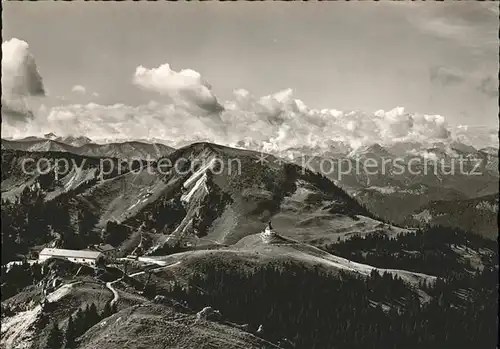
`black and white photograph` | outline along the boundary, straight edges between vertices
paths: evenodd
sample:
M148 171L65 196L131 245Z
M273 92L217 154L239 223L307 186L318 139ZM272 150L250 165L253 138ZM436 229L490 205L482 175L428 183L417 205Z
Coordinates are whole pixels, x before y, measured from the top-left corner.
M491 1L4 1L2 5L1 115L1 349L498 349L499 86L499 2Z

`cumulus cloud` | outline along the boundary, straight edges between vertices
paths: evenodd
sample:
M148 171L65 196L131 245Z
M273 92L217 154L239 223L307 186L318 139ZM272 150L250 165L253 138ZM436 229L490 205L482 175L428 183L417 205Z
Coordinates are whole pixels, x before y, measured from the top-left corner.
M499 147L498 129L491 127L487 125L460 125L454 129L453 132L457 141L467 144L471 144L478 148L489 147L487 146Z
M223 110L216 97L211 90L211 85L200 77L199 73L190 69L185 69L178 72L171 69L169 64L164 64L156 68L148 69L142 66L137 67L133 79L134 84L144 89L167 95L177 102L187 106L193 105L209 112L219 112Z
M23 125L5 124L3 130L6 136L42 135L51 132L61 135L84 135L96 140L112 139L151 138L162 139L177 147L195 141L208 141L232 146L243 145L252 149L273 152L278 152L293 148L309 148L329 150L333 147L351 149L364 145L376 143L388 145L398 142L450 142L457 134L464 139L468 130L463 128L457 133L451 132L443 116L411 113L400 107L387 111L381 110L370 113L358 111L342 111L334 109L314 109L295 97L293 89L287 89L265 96L256 96L244 89L235 90L231 99L220 104L209 85L196 71L187 69L176 72L167 64L151 69L140 66L135 71L133 82L141 88L169 96L173 103L167 104L153 101L145 105L129 106L124 104L102 105L96 103L63 105L50 108L38 108L35 119L29 105L29 97L44 95L45 91L41 77L27 43L13 39L2 44L3 57L2 62L2 112L15 121L23 121ZM464 81L464 74L449 68L437 67L431 73L431 78L442 84L456 84ZM475 76L474 84L486 94L496 90L496 81ZM76 85L72 90L79 93L87 93L83 86Z
M150 70L141 66L136 69L133 82L140 87L171 97L172 103L166 104L153 101L142 106L129 106L124 104L102 105L96 103L64 105L38 110L37 117L23 129L42 134L53 132L59 135L84 135L96 140L112 139L151 138L162 139L174 146L180 146L193 141L208 141L232 146L241 145L256 150L279 152L292 148L311 148L328 151L332 148L352 149L364 145L376 143L388 145L398 142L446 142L453 138L445 118L439 115L430 115L407 112L404 108L398 107L388 111L380 110L372 113L357 111L342 111L334 109L314 109L295 97L292 89L287 89L265 96L256 96L244 89L235 90L231 99L221 104L212 92L209 84L201 78L200 74L192 70L174 71L166 64ZM438 77L449 83L453 79L448 71L437 70ZM20 130L8 130L17 134Z
M85 93L87 92L85 87L81 85L76 85L72 87L71 91L75 93L83 94L87 94Z
M4 93L26 96L43 96L45 93L42 78L39 73L33 56L29 50L29 45L24 41L14 38L2 43L2 89Z
M454 135L450 131L444 116L409 113L402 106L388 111L381 110L371 113L356 111L341 111L334 109L312 109L294 96L292 90L288 89L266 96L258 97L245 90L236 90L232 99L224 103L224 109L220 114L220 120L216 120L209 115L205 117L179 104L163 104L153 101L145 105L134 107L122 104L104 105L93 103L58 106L45 111L39 111L30 130L38 130L41 134L53 132L59 135L84 135L96 140L111 139L141 139L150 138L163 139L173 146L178 146L195 141L208 141L232 146L241 145L256 150L279 152L292 148L302 148L307 147L327 151L333 147L350 149L369 144L377 143L388 145L398 142L444 142L451 141Z
M374 113L368 113L356 111L344 112L333 109L324 109L320 110L308 107L301 100L294 98L292 90L288 89L272 95L256 98L247 92L237 91L235 100L226 104L226 112L222 113L221 117L223 121L230 124L231 133L228 137L229 143L236 142L236 137L248 142L255 142L270 151L304 146L327 149L340 143L345 144L353 148L366 144L376 143L387 144L399 141L418 141L447 139L450 135L445 119L438 115L429 115L406 113L403 107L387 111L380 110Z
M2 96L1 103L2 105L1 110L2 116L5 116L6 121L14 124L22 122L33 119L34 116L33 113L28 106L25 100L21 98L17 99L7 99Z
M33 117L33 113L29 110L29 98L35 96L45 96L45 91L41 75L39 74L35 60L29 49L29 45L24 41L14 38L2 43L2 115L6 117L6 122L15 122L24 121Z

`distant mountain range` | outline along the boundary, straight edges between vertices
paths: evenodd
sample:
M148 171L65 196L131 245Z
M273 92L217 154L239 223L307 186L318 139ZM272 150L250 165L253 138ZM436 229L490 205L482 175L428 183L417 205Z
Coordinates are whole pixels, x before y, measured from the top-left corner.
M89 208L98 221L98 227L104 227L109 220L138 228L142 223L151 231L155 231L156 250L169 241L180 241L198 244L214 243L223 244L233 243L250 234L258 233L269 220L288 236L303 241L319 243L331 242L350 234L374 232L387 225L377 219L348 194L324 177L311 171L303 172L301 167L288 163L269 155L265 163L259 163L259 153L207 143L196 143L173 152L167 156L173 164L184 164L182 171L162 172L153 163L139 171L131 171L125 168L103 180L99 179L100 164L98 158L64 153L55 156L51 153L2 150L2 197L13 199L26 187L40 183L46 192L47 198L55 201L61 194L70 193L72 211L83 205ZM85 159L85 166L80 170L73 169L56 180L36 173L30 175L21 172L19 168L24 159L43 156L52 159L64 156L80 165ZM225 164L221 171L209 171L209 166L216 166L217 160ZM239 166L231 168L228 164L238 158ZM201 164L196 167L191 168L189 164ZM401 230L392 226L394 233Z
M418 157L435 160L448 160L462 157L472 159L498 159L498 148L491 146L477 149L471 145L465 144L458 141L422 143L414 142L397 142L387 145L383 145L376 143L353 148L352 146L344 142L336 141L331 141L326 145L292 147L284 149L275 149L249 140L237 142L234 146L238 148L264 152L288 159L296 159L302 157L314 157L326 159L340 159L344 158L361 160L370 158L375 159L403 157L401 158ZM53 133L47 133L42 137L32 136L20 139L6 138L1 140L9 143L9 149L27 150L27 143L33 146L32 151L43 151L47 145L41 146L37 150L37 144L47 144L48 140L78 148L91 144L103 146L110 144L140 144L161 145L166 146L171 143L161 139L107 139L96 142L85 136L68 136L64 137L58 136ZM191 143L185 142L178 147L183 147ZM492 170L498 170L496 166L492 166ZM205 142L200 139L192 142ZM175 147L168 146L171 151Z
M48 133L44 138L34 137L29 137L15 140L9 139L2 139L2 149L22 150L32 152L45 152L49 151L64 152L87 156L104 157L112 157L124 159L137 159L135 158L155 160L171 153L174 149L166 145L159 143L151 143L135 141L115 142L100 144L95 143L90 139L86 137L58 137L52 133Z
M344 144L332 142L326 150L322 148L291 148L284 152L273 152L277 159L283 158L323 175L345 190L377 216L392 222L404 225L421 223L421 221L407 218L426 210L427 205L436 200L449 203L451 216L456 202L491 195L497 195L499 190L498 157L498 148L489 147L478 150L471 146L457 142L424 145L419 143L398 143L385 147L379 144L364 146L352 150ZM96 144L86 137L59 137L50 133L43 138L31 137L18 140L2 140L2 149L21 150L25 152L65 152L84 156L129 159L137 158L155 160L170 155L175 149L160 143L148 143L144 141L130 141L119 143ZM378 164L388 161L384 168L365 170L362 165L369 160ZM409 167L400 172L393 162L400 161L406 167L410 161L416 161L411 169L417 173L409 171ZM259 153L241 149L238 157L257 157ZM465 173L459 171L458 162L460 158L471 162L464 165ZM455 161L455 173L447 174L453 161ZM487 236L493 231L490 223L486 224ZM426 161L435 161L425 169L423 165ZM241 142L240 146L256 147L254 145ZM468 174L473 170L481 175Z
M53 133L49 133L44 135L44 138L56 141L70 145L78 147L94 142L89 138L84 136L74 137L75 136L59 137L57 136Z
M386 147L376 144L361 147L344 154L333 157L322 154L293 156L291 161L322 173L346 190L376 215L397 224L416 223L406 217L416 214L432 201L439 200L450 204L450 214L454 209L454 200L464 200L491 195L499 195L498 149L493 147L482 148L478 150L471 146L455 142L450 144L438 143L426 146L418 143L398 143ZM488 223L477 226L486 227L485 236L497 231L495 222L488 219ZM430 225L436 220L429 220Z

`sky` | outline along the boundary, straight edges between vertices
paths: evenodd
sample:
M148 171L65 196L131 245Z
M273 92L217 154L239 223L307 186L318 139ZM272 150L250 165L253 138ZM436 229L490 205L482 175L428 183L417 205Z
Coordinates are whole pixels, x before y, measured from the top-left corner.
M381 110L386 111L383 120L377 123L377 141L402 134L391 126L388 134L386 124L409 113L434 115L432 123L449 126L498 128L498 7L492 2L413 2L409 3L369 2L296 3L292 2L235 3L107 2L3 2L3 45L14 38L30 46L11 41L12 72L22 71L36 80L26 67L14 62L31 62L43 83L43 93L26 87L21 95L14 92L9 100L14 112L3 119L9 121L9 133L47 131L45 126L63 123L72 132L95 134L133 133L134 127L122 124L138 113L154 113L150 118L160 122L152 124L144 118L138 120L145 127L159 128L175 123L170 131L152 135L167 137L178 135L183 125L165 114L181 108L186 127L225 128L225 133L245 116L237 115L228 125L229 113L256 113L242 123L260 130L264 128L259 117L274 126L273 133L266 136L266 141L291 136L313 136L305 131L294 134L288 130L313 117L316 128L322 119L337 115L335 111L366 113L370 115ZM357 116L355 120L335 123L321 130L332 133L339 124L355 123L350 127L357 138L363 141L371 137L363 127L363 118ZM82 126L84 117L95 119ZM299 102L294 113L289 104ZM254 134L245 134L238 137L256 138ZM36 126L25 127L34 118ZM304 119L290 121L291 115ZM192 114L203 121L191 120ZM331 110L328 114L318 112L325 109ZM10 110L2 109L3 117Z

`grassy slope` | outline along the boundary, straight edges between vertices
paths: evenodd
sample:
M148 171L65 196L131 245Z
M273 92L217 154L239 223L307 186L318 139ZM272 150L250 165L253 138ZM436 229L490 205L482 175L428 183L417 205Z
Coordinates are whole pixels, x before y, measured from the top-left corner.
M209 263L213 259L222 259L242 267L242 271L251 269L261 264L290 260L298 261L309 267L320 267L333 274L343 271L362 276L368 276L374 268L368 265L352 262L344 258L332 255L313 246L283 237L275 235L270 240L261 234L256 234L244 238L234 245L213 250L201 250L184 252L162 257L151 257L168 265L179 263L171 269L178 270L182 273L190 273L190 267L194 271L199 263ZM400 277L413 287L418 287L419 282L423 280L434 283L434 276L400 270L384 269L377 269L382 273L386 271ZM172 270L167 267L165 271L169 276ZM158 272L161 273L161 267Z
M231 349L241 348L256 349L277 347L249 333L228 325L204 320L197 321L195 315L179 313L168 307L150 303L127 308L113 315L88 331L81 339L78 348L85 349L92 349L105 347L111 349L134 348L177 348L181 349L196 348L226 348Z

